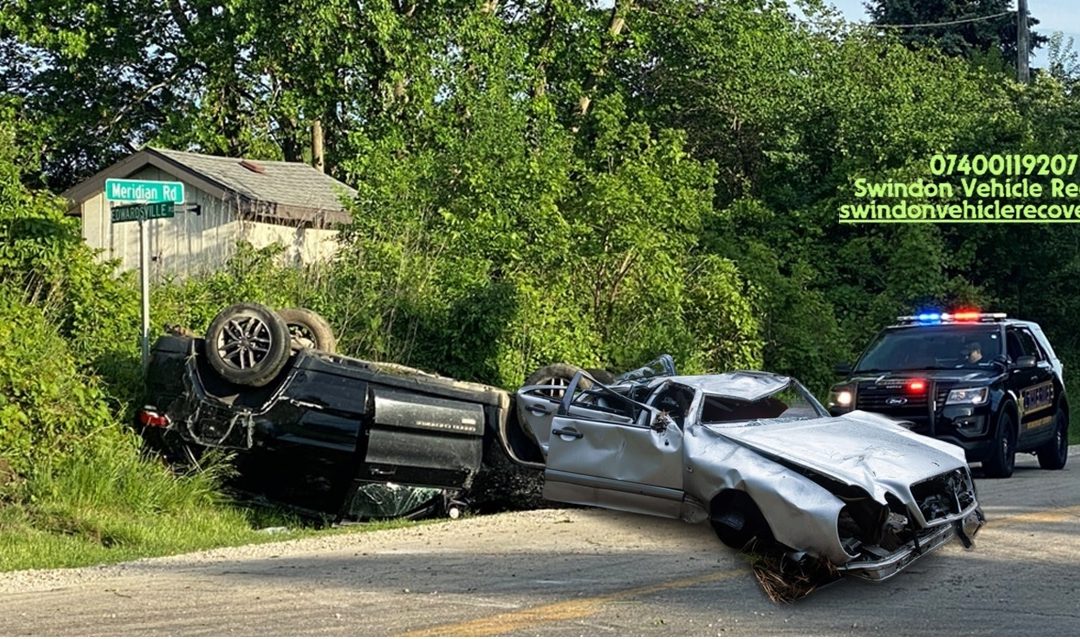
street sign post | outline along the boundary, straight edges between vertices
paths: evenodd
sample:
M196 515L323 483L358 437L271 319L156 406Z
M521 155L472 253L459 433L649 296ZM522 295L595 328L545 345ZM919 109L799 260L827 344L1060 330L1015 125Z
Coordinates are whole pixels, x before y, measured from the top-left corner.
M180 182L122 179L106 179L105 184L105 193L106 199L112 201L153 203L160 202L170 202L176 204L183 204L185 195L184 184Z
M112 203L126 203L111 205L111 223L119 223L137 221L139 225L140 247L140 275L142 328L141 333L141 349L143 370L147 368L149 360L149 328L150 324L149 301L149 240L146 230L146 224L148 220L174 217L174 204L184 204L184 183L148 180L106 179L105 184L105 198Z

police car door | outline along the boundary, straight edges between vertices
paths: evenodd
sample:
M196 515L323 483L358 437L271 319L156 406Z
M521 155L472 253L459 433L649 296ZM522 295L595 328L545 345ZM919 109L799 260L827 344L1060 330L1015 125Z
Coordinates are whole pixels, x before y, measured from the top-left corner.
M1022 449L1044 440L1052 433L1055 401L1055 391L1051 366L1044 353L1038 347L1034 338L1027 329L1019 327L1009 327L1007 337L1007 346L1011 362L1010 366L1009 389L1016 395L1020 417L1018 447Z

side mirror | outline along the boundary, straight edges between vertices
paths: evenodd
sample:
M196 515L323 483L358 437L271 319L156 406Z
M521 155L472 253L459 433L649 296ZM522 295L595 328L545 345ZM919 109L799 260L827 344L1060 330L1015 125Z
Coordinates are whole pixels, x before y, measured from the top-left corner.
M849 363L839 363L834 366L834 371L836 375L841 376L847 376L851 374L852 370L852 365Z
M1022 356L1018 358L1015 363L1016 367L1020 369L1032 368L1032 367L1036 366L1036 358L1033 356L1027 355L1029 356Z
M662 432L666 431L668 427L674 423L670 416L665 412L659 412L654 415L651 427L655 432Z

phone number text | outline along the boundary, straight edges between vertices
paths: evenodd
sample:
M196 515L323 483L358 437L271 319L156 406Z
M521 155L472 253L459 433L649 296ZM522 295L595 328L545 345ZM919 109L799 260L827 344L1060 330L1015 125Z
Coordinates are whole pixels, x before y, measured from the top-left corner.
M980 155L954 154L935 154L930 159L931 173L936 176L964 175L1017 176L1070 176L1075 174L1078 158L1077 154L1057 155L1034 154L1002 154Z

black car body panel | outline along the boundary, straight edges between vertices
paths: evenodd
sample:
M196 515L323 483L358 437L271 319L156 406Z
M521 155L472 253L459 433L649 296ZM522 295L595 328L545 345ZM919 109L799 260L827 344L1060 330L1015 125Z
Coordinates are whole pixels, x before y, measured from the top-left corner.
M485 445L498 445L510 452L506 433L510 402L508 394L497 388L458 381L393 364L380 364L306 349L294 354L276 379L262 388L241 387L225 382L201 358L202 339L167 335L155 344L147 377L150 407L167 415L166 429L188 446L239 451L244 463L258 466L259 491L288 502L290 497L270 490L276 482L289 494L320 495L326 500L314 509L337 512L357 487L371 481L460 491L469 487L480 468Z

